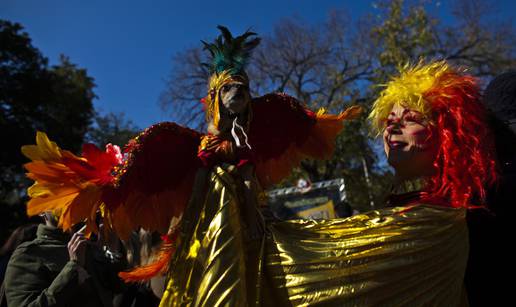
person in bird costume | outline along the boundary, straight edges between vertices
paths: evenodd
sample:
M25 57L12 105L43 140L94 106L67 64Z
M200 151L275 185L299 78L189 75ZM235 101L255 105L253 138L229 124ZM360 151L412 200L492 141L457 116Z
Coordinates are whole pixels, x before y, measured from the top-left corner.
M464 219L464 205L470 198L451 198L450 202L436 202L450 195L433 193L435 187L421 195L437 197L415 198L389 207L342 219L324 220L294 220L264 224L257 208L265 201L261 191L281 181L305 158L322 159L331 157L336 137L342 129L344 121L358 116L359 108L352 107L337 115L312 112L291 96L275 93L253 98L249 93L249 79L244 69L252 50L260 41L251 31L235 38L225 27L218 26L222 33L213 44L204 43L211 56L208 94L204 100L208 130L206 134L168 122L153 125L127 144L123 156L114 145L108 145L105 152L87 143L80 157L60 148L39 131L34 145L23 146L22 152L33 161L26 164L28 176L36 182L29 190L28 215L49 211L60 211L60 227L67 231L74 224L85 220L89 231L96 232L95 216L100 209L105 224L123 239L139 228L164 234L160 252L155 263L119 274L125 281L134 282L151 278L159 273L166 274L167 280L160 306L284 306L313 305L360 306L383 305L392 306L459 305L467 251L467 229ZM398 82L391 82L375 104L371 117L380 131L386 128L383 124L399 97L388 93L401 91L431 116L433 105L426 102L449 103L450 93L476 104L475 87L467 77L463 83L458 71L444 74L425 68L428 74L410 73ZM453 188L442 191L464 191L458 180ZM475 192L480 185L470 185L465 191ZM423 84L425 88L409 87L410 84ZM449 168L439 174L448 174Z
M208 94L204 100L208 130L206 134L169 122L159 123L148 128L126 145L123 155L116 146L110 145L103 151L90 144L84 145L82 157L61 149L42 132L37 132L36 145L23 146L22 152L33 161L25 165L29 177L36 182L28 191L31 198L27 205L28 215L34 215L46 211L60 212L59 226L66 230L78 222L86 221L87 232L96 232L95 216L100 209L106 224L124 240L132 231L140 228L164 234L164 242L156 263L120 274L125 281L135 281L147 279L159 273L167 273L169 281L161 305L194 304L215 305L219 302L241 305L246 305L256 301L259 295L256 284L260 274L260 256L263 251L264 225L258 209L261 191L282 180L304 159L323 159L331 157L336 137L342 129L344 120L356 117L361 109L353 107L338 115L311 112L292 96L276 93L254 98L250 96L248 76L244 70L252 51L260 42L255 33L249 32L234 38L227 28L219 26L221 34L213 44L203 43L211 56Z

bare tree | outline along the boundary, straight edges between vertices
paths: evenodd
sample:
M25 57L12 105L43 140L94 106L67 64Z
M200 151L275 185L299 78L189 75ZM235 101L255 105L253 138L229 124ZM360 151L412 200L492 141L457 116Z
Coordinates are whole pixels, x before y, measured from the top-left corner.
M394 67L404 63L417 61L421 58L446 59L455 64L462 65L469 68L471 73L482 78L492 77L516 65L516 31L510 22L506 20L495 20L493 13L497 11L495 2L484 0L457 0L452 3L452 9L451 14L456 18L452 24L443 24L438 16L432 16L427 8L433 2L423 1L408 4L403 0L393 1L383 1L378 4L378 19L372 29L372 34L376 44L381 66L377 67L377 76L380 82L384 81L386 76L390 75Z
M352 95L358 81L364 80L372 73L371 66L371 53L365 51L368 45L360 42L357 36L361 34L348 22L349 18L342 12L335 11L331 13L326 24L314 26L309 26L293 19L285 19L277 25L271 36L265 36L262 46L255 54L255 60L252 66L253 80L258 88L263 91L277 91L291 94L312 107L343 108L344 98Z
M370 53L363 50L365 46L358 37L342 12L333 12L325 25L308 26L292 19L286 19L278 24L271 35L263 35L261 44L255 52L248 69L252 93L256 96L271 92L287 92L313 107L342 108L343 98L354 94L352 85L357 81L364 80L372 71ZM162 94L161 105L166 109L173 110L175 118L179 123L203 129L202 106L198 101L206 95L206 85L209 74L201 64L206 60L204 52L199 48L193 48L178 54L173 58L174 68L169 80L166 91Z
M285 92L296 97L312 109L323 107L335 114L351 104L361 104L367 112L380 89L377 85L385 82L402 63L417 62L420 58L431 59L445 59L470 67L473 74L485 78L495 75L515 64L515 32L512 26L489 20L489 10L485 10L485 1L475 0L456 0L453 9L456 18L453 24L441 24L439 17L430 15L429 6L434 4L428 1L412 1L394 0L377 2L375 15L366 15L353 22L345 11L332 11L325 23L310 25L298 19L286 18L277 23L270 34L262 34L262 43L255 51L248 69L252 93L256 96L271 92ZM335 156L330 161L304 161L299 169L294 170L291 181L303 175L315 181L339 177L347 179L351 201L360 208L370 208L370 202L381 203L381 190L385 188L389 172L386 168L374 139L370 137L364 115L360 120L349 123L338 139ZM173 111L178 122L200 129L204 128L202 105L198 102L205 94L208 74L200 64L206 60L201 48L191 49L177 55L168 87L162 98L162 106Z
M511 67L516 67L516 32L512 24L506 20L496 20L493 15L496 11L496 3L491 1L469 0L459 0L454 3L452 14L457 18L457 25L454 27L450 27L441 32L445 34L443 39L444 43L443 53L447 59L471 68L473 73L480 77L492 77L506 70Z
M207 94L207 81L209 77L209 73L206 67L200 64L206 62L206 56L201 47L196 48L191 48L177 54L173 59L173 69L168 81L166 89L161 95L160 100L162 109L172 111L172 116L178 123L196 128L203 131L207 127L204 118L204 112L201 100Z

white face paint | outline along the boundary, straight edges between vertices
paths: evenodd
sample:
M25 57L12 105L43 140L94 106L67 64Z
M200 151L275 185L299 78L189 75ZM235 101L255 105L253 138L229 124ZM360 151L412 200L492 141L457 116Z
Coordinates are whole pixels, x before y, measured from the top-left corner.
M395 169L397 177L402 180L422 176L431 175L434 170L433 163L437 155L438 147L438 143L430 125L421 113L404 107L399 105L394 105L386 121L386 125L383 134L384 148L389 164Z
M244 83L239 81L232 81L222 86L220 90L220 95L221 101L223 105L230 113L235 114L242 114L246 109L249 104L251 99L248 86Z

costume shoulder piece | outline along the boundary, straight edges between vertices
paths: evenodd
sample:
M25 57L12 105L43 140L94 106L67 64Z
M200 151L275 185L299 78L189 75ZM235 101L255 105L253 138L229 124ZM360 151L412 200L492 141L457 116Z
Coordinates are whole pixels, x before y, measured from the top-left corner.
M294 98L285 94L270 94L253 99L252 106L253 117L250 130L250 143L254 151L256 162L256 173L261 184L265 188L277 183L287 176L294 167L298 166L303 159L329 159L333 153L337 136L343 128L344 120L357 117L360 113L360 107L351 107L337 115L324 114L324 111L314 112L302 106L300 102Z

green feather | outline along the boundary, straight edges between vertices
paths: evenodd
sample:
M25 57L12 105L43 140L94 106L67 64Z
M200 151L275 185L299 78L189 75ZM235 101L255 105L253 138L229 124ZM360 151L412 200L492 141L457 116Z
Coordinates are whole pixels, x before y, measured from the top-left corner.
M221 34L215 39L214 43L209 43L202 41L204 49L208 50L210 57L210 63L203 63L204 66L209 68L210 73L220 73L225 70L229 70L232 75L243 74L246 66L251 55L252 50L260 43L260 38L256 37L256 33L248 31L237 37L233 37L233 36L227 27L219 25L217 28L220 30Z

